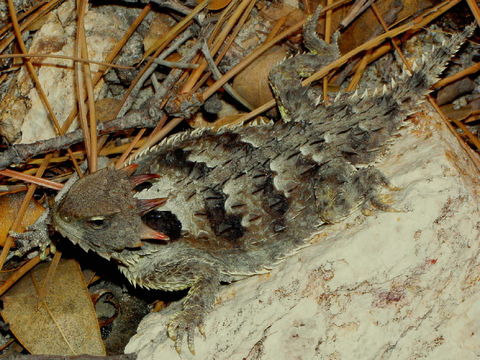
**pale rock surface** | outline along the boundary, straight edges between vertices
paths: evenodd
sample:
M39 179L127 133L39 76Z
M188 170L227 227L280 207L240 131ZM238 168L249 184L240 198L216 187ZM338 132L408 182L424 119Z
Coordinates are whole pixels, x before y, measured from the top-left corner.
M274 268L270 274L255 276L224 287L213 310L206 320L206 339L196 336L196 356L191 355L185 346L181 357L175 352L172 341L166 338L165 324L178 303L162 312L149 314L140 324L137 333L126 347L125 353L138 352L138 359L263 359L436 359L480 359L480 217L478 205L478 174L464 150L445 126L430 117L420 120L421 126L409 123L378 166L396 185L404 189L395 193L395 207L403 212L376 212L368 218L357 212L341 223L327 227L312 243Z
M17 78L4 98L0 107L0 134L10 142L28 143L56 136L53 125L26 69L22 68L18 73ZM71 60L37 58L33 62L42 86L58 120L62 124L69 115L75 103L74 72ZM69 0L48 15L48 19L35 35L29 49L29 53L73 56L76 22L74 0ZM99 9L93 8L86 13L85 20L85 29L90 60L103 61L107 55L126 30L126 25L117 17L112 14L104 14ZM99 83L95 90L98 95L103 83ZM98 69L98 65L91 65L92 74ZM71 129L77 127L75 122Z

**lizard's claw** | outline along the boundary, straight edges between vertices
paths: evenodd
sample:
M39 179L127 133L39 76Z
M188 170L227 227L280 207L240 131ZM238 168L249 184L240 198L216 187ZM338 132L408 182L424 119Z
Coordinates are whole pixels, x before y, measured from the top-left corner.
M172 317L167 326L167 331L168 335L171 339L175 341L175 347L176 351L180 354L182 349L183 339L186 334L188 348L192 354L195 354L194 338L195 334L195 328L199 328L200 332L204 335L204 329L203 325L202 316L197 312L185 310Z
M52 246L52 243L49 237L48 231L47 216L47 211L36 222L28 227L25 232L21 233L10 231L9 235L15 239L17 246L17 250L15 251L15 255L21 257L25 256L29 253L34 249L38 249L43 261L46 257L46 250L49 245Z

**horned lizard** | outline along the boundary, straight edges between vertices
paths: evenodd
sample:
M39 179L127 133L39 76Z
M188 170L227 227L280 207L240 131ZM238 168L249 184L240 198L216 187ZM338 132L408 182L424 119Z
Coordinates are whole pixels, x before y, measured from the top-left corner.
M340 55L336 43L327 44L316 35L314 29L319 12L304 27L305 44L311 53L299 55L286 60L271 71L270 78L284 120L273 123L222 129L216 132L208 129L186 131L170 137L158 145L137 155L130 166L121 170L105 168L76 182L61 201L53 208L52 218L55 228L74 243L118 264L120 270L132 284L151 289L175 290L190 289L183 303L183 310L170 320L167 330L179 352L186 337L190 351L194 353L194 332L197 327L202 331L202 321L212 306L221 283L228 283L268 270L285 257L304 246L313 235L329 224L338 222L358 208L390 209L378 195L381 188L390 186L388 179L374 165L375 160L402 125L403 120L412 112L442 71L446 63L473 28L453 36L448 42L430 52L410 73L406 71L382 89L366 90L361 96L356 93L339 93L333 102L326 107L311 88L301 86L300 78L308 76ZM169 239L161 230L153 230L142 222L141 215L158 205L162 206L164 226L181 225L181 232ZM134 187L147 180L152 182L147 200L143 191L134 193Z

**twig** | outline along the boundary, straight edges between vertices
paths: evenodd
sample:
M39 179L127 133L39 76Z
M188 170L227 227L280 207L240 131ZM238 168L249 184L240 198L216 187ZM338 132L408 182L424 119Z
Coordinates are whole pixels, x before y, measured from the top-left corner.
M8 165L21 163L34 156L52 151L66 148L83 140L82 130L78 129L65 135L46 140L44 140L29 144L17 144L13 145L8 149L0 154L0 169L5 169ZM151 117L147 111L130 111L126 116L107 122L98 124L97 131L101 134L107 134L112 132L134 128L154 128L158 120L158 117Z
M60 126L56 116L49 102L33 66L29 59L24 58L24 63L30 76L36 87L40 97L46 108L46 109L49 114L55 128L60 134ZM7 0L7 3L11 19L14 32L20 51L24 54L28 54L25 44L23 40L16 13L16 10L14 5L13 0Z
M151 101L158 104L167 94L167 93L174 85L180 78L184 71L181 69L173 69L164 80L161 85L161 87L152 97ZM181 58L182 62L189 63L196 55L198 51L201 47L201 42L199 41L194 44L187 50L185 55ZM211 31L211 26L206 26L208 27L204 27L198 37L201 38L207 38Z
M38 177L26 174L12 170L8 169L3 169L5 170L0 170L0 175L6 176L28 182L32 183L56 190L60 190L63 186L62 184L52 181L50 181L46 179L38 178Z
M95 105L94 85L93 85L91 68L90 67L90 63L87 62L82 64L82 73L87 96L88 120L87 135L90 139L91 151L88 155L90 160L89 163L89 170L91 173L96 172L97 168L98 146L99 146L97 136L97 123ZM78 21L77 27L81 28L81 32L79 34L78 44L80 48L81 57L88 60L89 56L87 45L87 41L85 33L85 28L84 17L87 10L88 0L84 0L80 2L82 15Z
M162 7L174 10L175 11L186 16L190 14L192 11L192 9L174 0L151 0L151 2L156 4ZM199 19L199 14L194 14L193 19L200 25L202 25L202 22L200 18Z
M113 62L123 47L134 32L146 16L147 16L151 9L151 5L147 4L135 20L130 26L120 41L113 48L105 59L105 63L109 63ZM70 126L77 115L77 107L74 107L65 121L62 126L63 133L67 132ZM104 74L108 69L108 67L103 67L97 71L94 77L93 82L94 86L96 86ZM85 98L82 100L85 101Z
M175 62L164 60L157 58L153 58L153 62L159 65L172 68L189 69L194 69L198 68L198 64L187 63L183 62Z
M54 276L56 270L61 259L62 253L61 251L57 249L51 262L48 269L47 273L44 278L41 286L38 291L38 298L39 303L44 301Z
M220 19L212 33L214 39L213 43L209 42L212 56L215 56L219 49L223 45L228 34L232 29L243 13L245 12L252 0L239 0L239 3L235 10L232 10L236 2L231 2L223 11ZM206 69L207 65L206 61L202 60L199 67L191 73L188 79L183 86L181 93L188 93L199 79L204 70ZM223 23L223 21L230 12L233 11L233 14ZM221 31L217 33L221 24L223 24Z
M41 7L45 5L48 1L44 0L43 2L40 2L27 9L23 12L20 14L18 14L18 20L21 21L23 20ZM8 23L1 28L0 29L0 36L2 36L13 27L11 23Z
M328 10L325 15L325 34L324 39L327 44L331 44L332 30L332 18L333 10ZM327 104L328 100L328 83L329 79L326 75L323 80L323 99L325 104ZM327 5L331 5L333 0L327 0Z
M177 125L184 119L180 117L176 117L169 122L165 127L161 128L158 125L138 151L148 148L157 142L165 136ZM150 99L150 104L157 104L166 96L168 91L179 79L183 73L183 71L177 68L176 70L172 70L162 84L162 88ZM183 61L187 62L191 61L196 54L201 45L200 42L196 42L187 52L182 59ZM198 37L203 38L207 38L212 29L209 27L203 29L202 34ZM154 106L150 106L151 110L158 107Z
M346 17L345 16L340 24L341 29L346 27L367 9L374 1L375 0L356 0L354 4L350 9L349 13Z
M154 136L149 137L147 141L138 149L138 153L145 149L149 148L156 143L162 139L179 124L183 121L183 118L174 118L171 120L164 126L158 131L154 133Z
M78 116L79 123L84 136L84 145L87 156L87 160L90 167L92 167L92 150L91 138L89 135L86 106L84 101L87 97L87 94L85 90L85 79L81 63L75 63L74 71L76 92L77 96ZM85 2L81 0L77 2L77 19L74 52L76 57L82 57L81 39L85 37L84 30L84 18L86 10Z
M138 143L144 134L145 133L145 129L141 129L130 144L128 148L124 151L120 158L119 158L115 164L115 168L119 169L124 166L125 161L129 155L130 155L134 148Z
M458 120L453 118L452 120L465 134L478 150L480 150L480 142L478 138L470 132L466 126ZM447 117L438 105L431 95L426 95L427 99L434 108L439 115L444 121L448 125L449 121ZM412 71L411 67L409 63L406 59L400 48L396 44L393 38L390 38L391 42L402 61L409 71ZM388 32L388 28L386 24L380 14L375 4L372 4L372 8L377 18L381 24L385 32ZM480 170L478 167L478 162L476 158L471 156L471 152L467 152L471 158L475 165L477 165L477 170ZM456 132L451 126L448 126L450 130ZM463 139L457 136L457 138L463 142Z
M42 54L32 53L30 54L4 54L0 55L0 59L7 58L26 58L30 59L39 58L47 58L55 59L70 60L74 62L86 63L104 66L104 67L109 68L114 68L118 69L127 70L135 69L135 67L123 65L119 65L105 62L98 61L79 58L72 56L64 55Z
M467 4L468 4L476 20L478 25L480 26L480 10L476 1L474 0L467 0Z
M445 86L462 78L480 71L480 63L477 63L455 74L445 78L437 82L432 88L433 89L437 89Z
M167 34L158 39L149 49L147 49L143 57L144 59L148 56L157 51L157 49L161 48L167 44L171 41L181 32L186 28L193 18L205 8L208 4L210 0L204 0L198 4L194 9L190 10L187 16L186 16L179 22L169 30Z
M34 13L20 25L20 31L22 31L32 24L33 22L37 20L58 5L61 0L53 0L55 1L50 1L41 6L39 10ZM15 38L15 34L7 37L0 42L0 53L2 53L10 44ZM13 27L13 21L9 26ZM21 18L20 15L17 20Z
M206 42L204 41L201 49L210 70L213 76L214 80L218 80L222 75L216 65L211 55ZM242 105L249 110L252 110L254 107L248 103L248 101L241 96L233 87L226 83L223 87L228 94L229 94Z
M62 129L61 131L60 125L51 105L41 84L37 74L30 60L25 58L23 60L29 74L37 90L39 96L47 111L56 131L60 134L62 134ZM16 39L21 52L21 53L26 54L28 53L24 42L22 37L21 30L19 25L13 0L7 0L7 3L14 33ZM67 149L68 153L72 161L78 170L78 165L70 149ZM0 262L1 266L0 267L4 265Z
M231 69L226 73L210 87L202 93L202 97L205 101L232 78L249 65L259 56L270 48L279 41L288 36L301 29L305 21L304 19L281 33L269 42L264 44L255 50L241 61L241 62ZM276 103L273 100L271 107ZM322 9L323 12L326 9Z
M252 0L249 5L245 10L228 37L219 51L215 59L215 64L218 65L227 53L238 34L243 28L243 26L248 18L256 2ZM210 73L204 73L201 79L197 81L193 87L189 88L186 86L183 87L182 91L194 92L198 91L208 79L210 77ZM280 29L279 27L277 32L273 28L270 34L272 34L272 39Z
M124 102L117 116L123 116L131 107L138 93L142 87L144 83L151 75L156 69L158 65L154 61L155 57L149 57L149 61L141 71L137 78L134 82L135 84L129 90L124 98ZM196 31L197 26L195 25L188 28L180 35L173 41L169 48L165 50L162 54L157 57L157 59L163 60L180 47L184 43L194 35Z

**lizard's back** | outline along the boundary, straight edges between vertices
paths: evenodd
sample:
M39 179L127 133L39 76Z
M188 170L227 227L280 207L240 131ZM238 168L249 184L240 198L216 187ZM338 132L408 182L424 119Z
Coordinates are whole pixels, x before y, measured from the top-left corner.
M218 131L200 130L187 132L171 137L158 146L139 156L134 160L140 164L139 173L156 173L162 176L148 191L148 197L164 197L169 198L162 210L171 212L181 223L185 245L202 250L221 260L231 273L251 273L271 265L299 247L318 230L320 225L341 220L359 206L372 206L387 209L377 195L378 187L389 185L385 177L371 165L393 136L398 131L407 115L414 110L450 57L453 45L458 46L464 35L457 35L450 43L432 53L412 74L404 73L388 86L358 94L341 94L329 107L313 103L304 87L292 92L293 100L284 94L282 100L285 105L293 104L289 110L292 121L222 129ZM286 61L276 69L282 79L286 78L281 72L291 71ZM304 96L300 102L297 96ZM279 81L278 86L286 86Z

